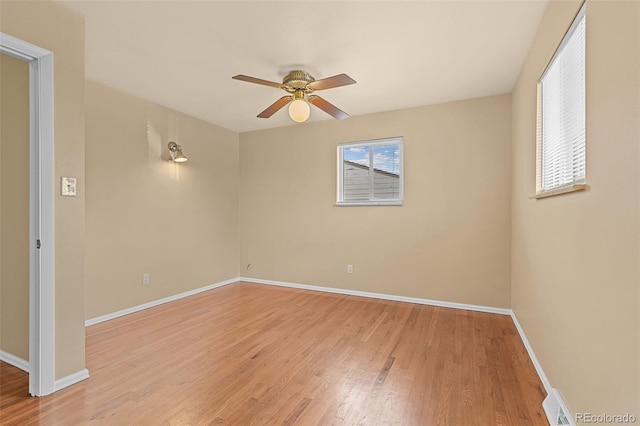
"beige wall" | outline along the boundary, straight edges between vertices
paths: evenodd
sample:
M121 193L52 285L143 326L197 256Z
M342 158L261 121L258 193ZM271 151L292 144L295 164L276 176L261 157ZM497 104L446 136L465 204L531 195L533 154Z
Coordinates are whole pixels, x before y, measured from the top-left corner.
M513 94L499 96L246 133L240 135L94 83L86 82L87 203L85 240L85 137L84 20L54 2L0 2L0 30L55 52L55 157L57 186L61 175L79 178L79 197L56 199L56 378L84 369L84 320L241 275L248 277L500 307L512 306L552 385L560 389L573 412L635 413L640 405L640 160L639 2L588 2L587 153L589 191L536 201L528 198L535 190L535 83L579 5L577 1L551 1ZM400 135L405 137L405 205L401 207L335 207L337 143ZM179 139L191 161L178 166L162 160L168 138ZM148 287L140 284L145 271L152 276ZM354 274L346 274L346 264L354 264Z
M55 167L56 193L59 194L60 176L78 177L79 191L77 198L55 196L55 231L56 239L55 282L56 301L55 305L56 319L55 335L56 355L56 379L82 370L85 366L84 337L84 121L84 21L82 17L53 2L17 1L0 1L0 31L4 32L54 52L54 85Z
M342 121L332 120L240 134L241 175L240 196L241 276L346 289L509 308L510 292L510 167L511 95L497 96L355 117ZM336 207L336 151L338 143L404 135L405 206ZM346 264L353 264L353 274L346 274Z
M92 318L190 290L237 277L239 260L238 221L238 181L239 167L238 134L107 87L96 82L86 81L86 156L87 178L86 233L86 319ZM170 139L180 144L190 161L180 164L169 162L167 144ZM142 285L143 273L150 273L150 285Z
M29 67L28 63L0 53L0 236L0 349L24 360L29 361L29 163Z
M551 1L513 93L512 306L552 386L559 389L572 412L623 414L629 412L640 418L640 230L639 204L640 200L640 111L639 80L640 2L587 1L587 116L587 181L590 190L536 201L527 198L535 192L535 152L536 82L581 4L577 1Z

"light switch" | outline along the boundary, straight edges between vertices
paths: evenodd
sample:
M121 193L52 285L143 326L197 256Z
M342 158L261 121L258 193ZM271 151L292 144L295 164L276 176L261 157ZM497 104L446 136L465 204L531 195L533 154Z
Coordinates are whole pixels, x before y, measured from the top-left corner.
M76 195L76 178L68 177L62 177L61 182L61 195L64 196L68 196L75 197Z

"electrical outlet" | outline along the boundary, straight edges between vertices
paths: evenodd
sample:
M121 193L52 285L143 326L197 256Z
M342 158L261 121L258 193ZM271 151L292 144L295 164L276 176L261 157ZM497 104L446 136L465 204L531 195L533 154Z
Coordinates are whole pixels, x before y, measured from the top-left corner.
M349 264L348 266L347 264L347 272L348 274L352 274L353 272L353 265Z
M148 273L144 273L143 276L142 284L145 285L149 285L150 281L150 274Z

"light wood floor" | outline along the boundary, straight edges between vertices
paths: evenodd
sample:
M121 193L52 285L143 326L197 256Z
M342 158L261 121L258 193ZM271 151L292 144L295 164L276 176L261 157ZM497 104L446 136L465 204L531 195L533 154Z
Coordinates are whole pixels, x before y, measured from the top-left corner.
M244 283L237 283L87 328L87 364L91 378L48 397L28 398L26 374L2 362L0 369L0 424L74 425L79 424L134 425L285 424L314 425L547 425L541 405L545 392L510 318L506 316Z

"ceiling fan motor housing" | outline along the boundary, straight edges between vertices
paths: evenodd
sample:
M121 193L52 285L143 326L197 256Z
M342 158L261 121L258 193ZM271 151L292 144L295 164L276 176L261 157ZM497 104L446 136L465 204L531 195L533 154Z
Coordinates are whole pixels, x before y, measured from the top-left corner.
M306 86L316 80L308 73L304 71L298 70L294 70L285 76L283 80L283 84L290 92L294 92L297 90L306 90L311 89Z

